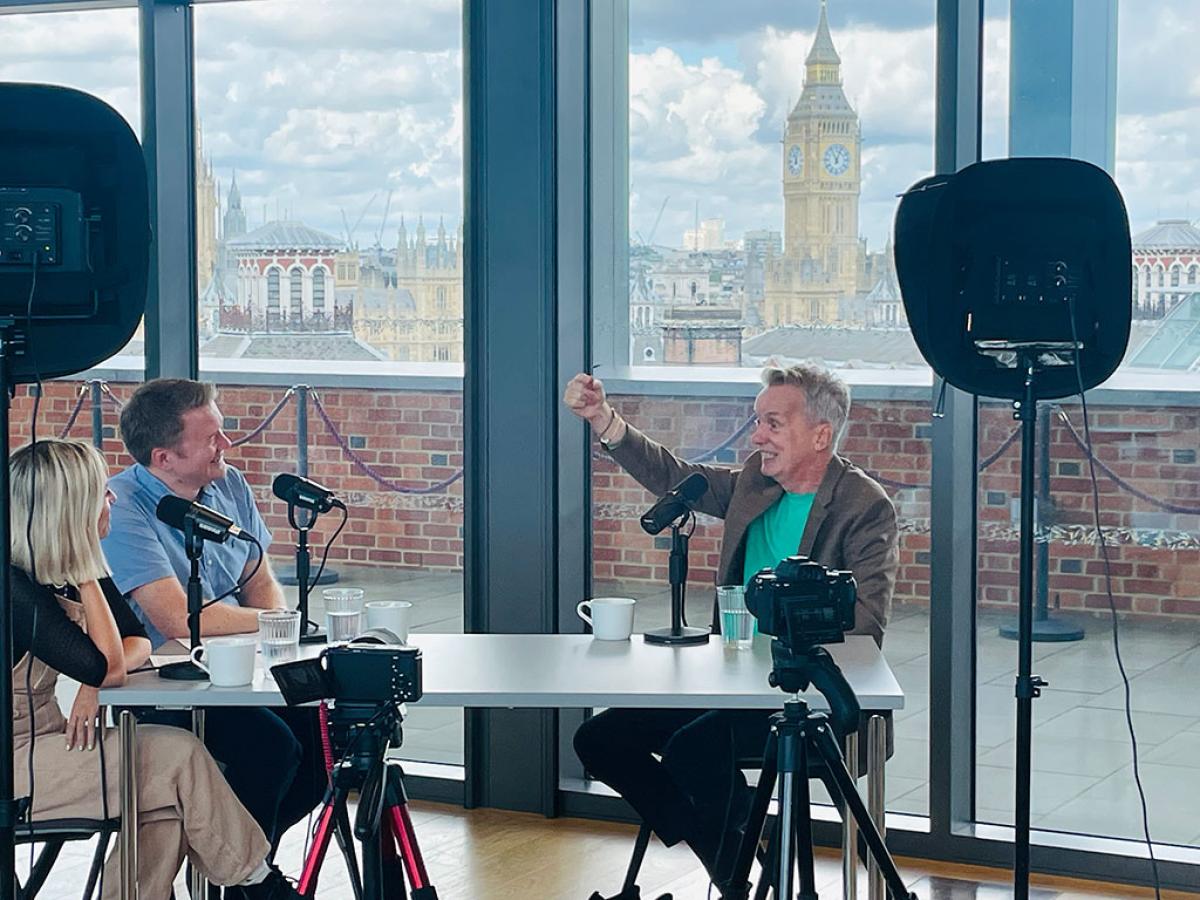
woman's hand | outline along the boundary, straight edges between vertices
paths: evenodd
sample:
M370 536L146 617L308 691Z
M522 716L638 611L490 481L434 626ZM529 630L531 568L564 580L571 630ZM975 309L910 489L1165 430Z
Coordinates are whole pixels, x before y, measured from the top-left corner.
M93 750L95 748L100 707L99 702L99 689L86 685L80 685L67 722L66 732L67 749Z

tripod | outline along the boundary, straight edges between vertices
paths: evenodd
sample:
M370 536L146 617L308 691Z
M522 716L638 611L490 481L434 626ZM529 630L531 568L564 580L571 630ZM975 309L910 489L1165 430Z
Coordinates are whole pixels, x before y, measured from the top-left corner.
M723 900L747 900L750 870L764 830L769 806L777 780L779 785L778 814L754 898L764 900L773 887L775 900L817 900L814 871L808 778L810 754L818 756L831 775L831 794L853 818L884 878L891 900L916 900L916 896L908 892L879 832L871 818L849 772L834 732L848 733L857 727L861 707L833 658L821 646L793 652L776 639L772 643L773 670L769 682L789 694L781 713L773 714L763 756L764 763L745 830L740 839L730 879L722 894ZM831 714L811 711L798 694L812 684L830 701ZM793 895L793 876L799 867L799 892Z
M331 722L335 744L347 748L338 764L332 768L330 782L314 831L313 842L304 863L297 890L307 900L315 898L319 873L331 840L335 837L348 865L355 900L400 900L407 897L406 882L411 888L411 900L437 900L436 889L430 884L408 810L401 765L385 759L388 746L399 746L401 738L401 715L396 705L381 708L373 705L343 704L332 709ZM361 881L352 842L347 802L350 791L357 790L360 798L352 835L362 843L363 859Z

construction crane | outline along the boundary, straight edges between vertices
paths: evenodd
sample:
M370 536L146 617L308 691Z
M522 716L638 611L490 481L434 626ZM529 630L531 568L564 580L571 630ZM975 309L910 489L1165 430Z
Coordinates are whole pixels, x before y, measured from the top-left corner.
M648 240L644 242L648 247L652 243L670 198L668 194L664 199L661 205L653 225L650 231Z
M375 246L382 247L382 239L388 218L392 197L395 189L389 189L388 192L382 217L379 227L376 234L375 242Z
M347 244L351 247L355 246L354 235L361 224L366 214L379 194L376 191L364 206L355 222L353 227L349 226L347 217L344 208L339 208L342 216L344 228L346 233Z

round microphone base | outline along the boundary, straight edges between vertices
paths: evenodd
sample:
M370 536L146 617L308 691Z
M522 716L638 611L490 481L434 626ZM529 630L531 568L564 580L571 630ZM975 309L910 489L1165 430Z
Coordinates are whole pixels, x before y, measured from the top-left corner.
M299 640L300 644L308 644L323 643L327 642L327 635L326 630L317 625L311 624L307 631L300 635Z
M159 677L171 680L192 680L196 681L207 680L210 675L190 660L186 660L178 663L172 663L162 666L157 670Z
M684 626L676 633L669 627L650 630L643 635L646 643L665 645L695 645L708 643L712 633L709 629Z

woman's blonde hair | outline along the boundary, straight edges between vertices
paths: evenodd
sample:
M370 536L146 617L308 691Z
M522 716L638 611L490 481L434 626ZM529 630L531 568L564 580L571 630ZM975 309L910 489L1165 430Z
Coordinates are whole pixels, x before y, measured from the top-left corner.
M97 449L83 442L55 439L43 439L16 450L10 457L11 498L10 521L12 563L25 571L34 581L44 584L80 584L107 576L109 570L101 548L98 526L104 503L108 473L106 463ZM34 490L36 499L30 536L33 552L32 561L26 529Z

